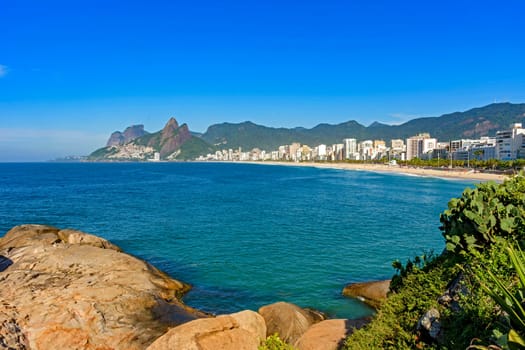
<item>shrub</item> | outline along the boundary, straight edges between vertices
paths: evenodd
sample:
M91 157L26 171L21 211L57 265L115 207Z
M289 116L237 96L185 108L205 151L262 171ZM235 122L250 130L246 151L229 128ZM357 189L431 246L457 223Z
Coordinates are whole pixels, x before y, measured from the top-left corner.
M292 346L286 343L282 340L279 338L278 334L274 334L266 338L263 344L258 347L258 350L295 350Z
M473 249L479 249L493 244L498 237L520 240L524 238L523 236L525 225L525 175L521 173L516 176L507 180L501 186L491 182L480 184L474 189L467 188L463 193L461 198L452 199L448 205L448 209L443 212L440 217L442 233L446 241L446 249L457 254L464 254Z
M525 298L525 255L519 247L513 248L508 242L505 247L517 280L503 276L497 275L487 266L478 265L474 272L476 277L480 283L482 290L489 295L504 313L502 315L506 319L508 327L503 335L498 329L496 343L503 349L525 349L525 309L523 305ZM479 345L472 345L470 349L490 349L490 347Z

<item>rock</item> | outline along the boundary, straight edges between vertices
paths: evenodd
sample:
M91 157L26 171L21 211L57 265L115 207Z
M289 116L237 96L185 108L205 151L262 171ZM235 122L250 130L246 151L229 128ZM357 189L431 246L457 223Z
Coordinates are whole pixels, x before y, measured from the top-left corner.
M145 135L149 133L144 130L144 125L133 125L126 128L124 132L116 131L112 133L109 139L106 144L106 147L123 145Z
M171 155L179 149L184 143L191 139L191 134L188 128L187 124L183 124L180 128L175 118L170 118L169 120L161 132L160 137L160 156L163 158ZM155 146L154 143L158 141L153 138L148 145Z
M444 294L438 298L438 302L442 305L449 308L454 312L458 312L462 310L459 302L460 298L470 293L464 282L465 278L463 273L461 271L447 286L447 288Z
M331 319L329 320L325 320L311 326L298 340L294 345L299 350L337 350L343 345L345 340L354 330L362 327L368 323L368 319L351 320L347 319Z
M306 309L303 309L293 304L284 302L278 302L276 303L261 307L258 312L262 315L266 323L267 331L267 336L277 333L282 340L290 344L294 344L310 326L325 319L324 315L314 311Z
M343 290L342 294L346 296L358 298L374 308L378 308L382 302L386 299L388 294L391 280L380 280L382 281L377 281L357 283L348 284Z
M0 349L12 349L25 350L30 348L24 333L22 331L20 326L17 321L20 317L15 307L4 301L0 305Z
M108 241L102 238L76 230L67 229L58 231L58 236L62 242L72 244L85 245L89 245L100 248L108 249L112 249L121 252L122 250Z
M191 287L171 278L146 262L121 252L120 248L101 238L73 230L61 230L50 226L34 225L22 225L11 229L0 241L0 257L3 262L0 271L0 300L5 301L0 307L0 341L6 338L6 329L15 330L7 341L20 343L28 349L100 349L144 349L169 328L205 315L184 305L178 298ZM24 348L20 345L11 347L18 349Z
M441 325L439 320L440 314L438 310L434 308L432 308L423 315L418 322L417 328L421 334L421 338L427 342L437 342L441 331Z
M176 327L170 330L147 348L147 350L164 350L173 349L196 350L256 350L261 342L266 338L266 328L263 317L252 311L243 311L235 314L219 316L215 318L200 319L192 321Z

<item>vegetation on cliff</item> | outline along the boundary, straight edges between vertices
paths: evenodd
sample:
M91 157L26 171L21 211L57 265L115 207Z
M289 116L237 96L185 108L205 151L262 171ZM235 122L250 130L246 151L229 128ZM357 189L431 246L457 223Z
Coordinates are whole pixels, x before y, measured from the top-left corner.
M514 307L521 313L525 290L525 279L514 266L518 263L525 264L525 256L516 253L513 259L508 246L523 247L525 235L525 175L521 173L499 185L492 183L479 184L475 189L466 189L461 197L450 201L449 208L441 214L442 230L447 249L439 256L429 254L410 260L404 265L398 262L393 263L398 272L392 280L390 296L381 307L372 323L350 336L345 343L345 349L392 349L407 348L430 349L464 349L469 348L514 349L516 345L509 340L523 339L525 327L517 321L511 311ZM430 320L422 316L431 314Z

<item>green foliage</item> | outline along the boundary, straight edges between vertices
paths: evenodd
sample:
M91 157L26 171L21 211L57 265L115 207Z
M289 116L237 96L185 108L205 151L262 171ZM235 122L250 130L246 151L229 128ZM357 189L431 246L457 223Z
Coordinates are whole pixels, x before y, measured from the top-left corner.
M503 171L508 174L511 174L517 170L523 169L525 165L525 159L509 160L506 161L494 159L484 160L470 159L470 161L458 160L453 160L441 158L440 159L436 158L425 160L417 158L410 159L412 160L401 162L404 165L419 167L424 167L443 168L443 172L448 170L444 167L452 166L454 168L467 168L467 166L474 169L496 170Z
M180 150L180 154L175 158L182 160L193 160L197 158L202 155L206 155L206 154L215 152L215 148L206 143L205 141L197 137L192 136L192 138L181 145Z
M278 334L274 334L266 338L263 344L258 347L258 350L294 350L294 348L279 338Z
M406 348L435 349L498 349L502 347L510 349L521 348L524 337L525 313L525 253L508 251L508 242L524 242L525 179L522 173L500 185L489 183L480 185L475 189L466 189L461 198L451 200L449 207L442 215L443 233L449 250L437 257L425 255L410 260L404 265L397 261L392 264L397 272L391 283L391 293L371 323L353 334L346 340L345 349L397 349ZM431 308L435 308L440 312L441 334L438 344L424 342L417 330L417 324L422 315ZM456 280L461 281L459 289L452 302L439 301L447 289L450 282Z
M510 279L506 276L496 275L489 266L483 265L478 265L474 271L475 275L480 283L482 290L494 300L504 313L504 317L507 319L509 327L508 332L497 339L497 343L503 349L525 349L525 309L523 305L525 298L525 255L519 247L515 248L510 244L506 244L506 251L511 261L511 265L516 275L516 280ZM482 349L489 348L482 346L476 346L472 348Z
M444 254L429 260L424 264L413 263L411 268L402 267L406 274L398 280L397 285L369 325L353 333L346 341L344 349L411 349L415 348L424 349L466 349L471 343L473 338L478 338L486 342L490 340L494 330L504 331L499 322L499 317L494 311L494 304L479 287L479 283L463 270L458 263L458 258L451 254ZM440 319L443 335L439 344L426 344L417 330L417 324L422 315L431 308L436 308L440 313ZM439 300L451 282L459 276L463 277L461 284L467 293L458 295L458 309L452 309L447 305L440 304ZM502 273L506 276L505 265L506 258L499 246L493 250L480 255L480 264L487 265L492 264L501 268Z
M414 272L419 271L430 265L436 258L436 257L432 251L428 252L430 253L425 253L421 256L417 256L413 259L408 259L407 263L404 266L398 259L392 263L392 267L396 270L396 274L393 277L390 286L390 291L397 291L401 287L403 283L403 279L409 274Z
M437 257L422 267L414 265L407 274L398 281L397 290L390 294L388 298L382 305L373 322L361 329L354 332L346 341L344 349L405 349L421 347L423 344L416 333L416 328L419 318L429 309L433 307L439 307L437 300L451 279L459 270L455 264L449 262L441 257Z
M491 245L499 238L523 239L525 223L525 176L521 173L516 176L507 180L501 186L491 182L480 184L474 189L466 188L461 198L453 199L449 202L448 207L441 215L440 220L442 224L441 229L446 240L446 249L459 254L466 254L473 249L479 249Z
M158 132L147 134L140 137L134 140L133 143L137 145L144 146L148 146L152 147L155 151L160 151L161 147L161 131L158 131Z

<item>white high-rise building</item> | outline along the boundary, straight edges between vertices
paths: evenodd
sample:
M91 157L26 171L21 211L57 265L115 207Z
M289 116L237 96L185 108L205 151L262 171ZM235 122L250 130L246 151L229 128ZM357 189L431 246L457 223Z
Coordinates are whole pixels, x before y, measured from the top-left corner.
M374 142L371 140L366 140L359 143L359 149L360 159L364 160L368 160L373 158L372 157L374 153Z
M525 137L523 136L525 133L525 129L523 128L521 123L515 123L510 130L498 131L496 134L496 154L498 159L503 160L511 160L519 158L525 158Z
M316 147L317 152L317 159L322 160L326 160L327 154L327 146L324 144L322 144Z
M347 138L343 140L344 146L344 158L347 159L354 159L354 157L357 152L357 140L354 138Z

